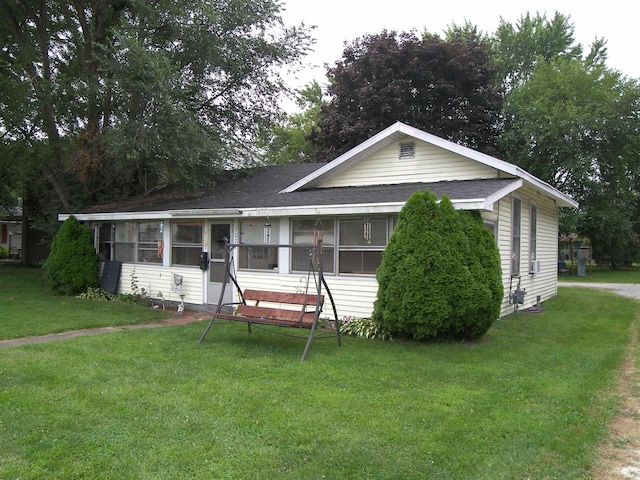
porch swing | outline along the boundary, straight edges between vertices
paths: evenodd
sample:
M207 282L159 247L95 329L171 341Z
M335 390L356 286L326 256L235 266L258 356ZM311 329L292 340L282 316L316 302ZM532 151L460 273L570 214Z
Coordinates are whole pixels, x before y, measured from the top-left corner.
M335 303L324 277L322 243L320 235L314 235L314 245L288 244L269 245L276 248L308 248L309 260L305 293L292 293L264 290L246 289L242 290L234 273L234 253L239 247L260 248L265 245L233 244L225 241L225 277L216 310L201 336L198 343L203 341L216 320L247 323L249 333L251 333L252 326L290 337L308 338L300 362L304 361L313 339L320 338L336 337L338 346L341 346L340 326ZM331 303L335 324L335 332L329 331L317 334L317 329L324 303L323 287ZM225 291L228 283L233 283L239 298L238 302L224 303ZM286 327L304 329L309 329L309 336L288 334L271 327ZM313 277L314 291L309 293L309 287Z

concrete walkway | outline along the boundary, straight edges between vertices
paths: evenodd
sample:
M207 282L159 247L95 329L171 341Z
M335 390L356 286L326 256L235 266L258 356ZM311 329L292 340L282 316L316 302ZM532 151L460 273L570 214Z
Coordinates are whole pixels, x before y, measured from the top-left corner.
M39 336L28 337L5 340L0 340L0 348L30 344L42 343L59 340L69 339L81 336L89 336L126 330L149 328L158 328L185 324L197 321L201 321L203 316L206 316L206 312L188 312L183 315L177 316L162 322L112 327L105 327L64 332Z
M599 283L577 282L567 282L563 281L558 283L558 287L572 287L593 288L612 291L620 295L640 300L640 284L631 284L609 283Z

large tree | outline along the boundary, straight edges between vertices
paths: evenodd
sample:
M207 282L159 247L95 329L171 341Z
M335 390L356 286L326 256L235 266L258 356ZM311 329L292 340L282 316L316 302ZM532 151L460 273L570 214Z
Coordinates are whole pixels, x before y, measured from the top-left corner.
M278 111L278 99L285 86L279 73L284 65L295 65L311 44L306 27L286 28L280 18L282 6L278 0L195 0L187 3L164 0L39 0L1 0L0 5L0 92L0 134L4 164L19 164L22 172L9 176L21 195L37 197L53 211L62 208L76 208L100 200L137 194L168 183L181 182L187 186L206 178L205 172L231 165L240 165L252 156L251 145L264 128L268 127Z
M288 114L284 114L281 120L274 126L272 130L267 132L261 144L265 152L264 157L267 164L306 163L316 161L317 153L317 146L310 141L309 137L320 118L320 111L324 101L321 85L317 81L313 81L297 92L296 104L301 111Z
M545 14L538 13L534 16L528 13L514 23L508 22L502 19L496 31L491 38L491 41L499 71L499 77L503 84L505 91L509 92L514 88L525 83L530 77L537 66L560 57L567 59L582 59L583 46L575 43L574 32L574 27L568 16L556 12L554 16L549 20ZM606 54L602 40L596 40L594 54Z
M637 221L636 208L638 196L638 163L640 159L640 90L638 83L600 65L590 66L579 60L558 59L539 66L525 84L513 90L505 103L505 130L502 140L508 158L576 199L581 207L576 227L578 232L591 240L596 258L616 265L633 259L634 225Z
M487 41L480 35L467 29L443 38L427 33L421 39L412 33L383 32L376 35L367 35L346 46L342 58L328 71L331 82L328 88L329 102L323 106L319 124L312 137L319 147L320 158L324 160L332 159L397 121L401 121L439 136L490 154L496 154L496 139L499 132L502 95L496 85L496 69L491 60L491 52Z
M501 138L501 145L507 160L516 163L576 199L581 207L578 214L561 215L562 233L578 233L590 239L597 259L615 265L634 259L638 219L638 160L640 156L640 89L637 82L607 68L605 41L597 38L587 54L583 56L583 47L573 41L573 27L565 16L558 13L550 21L544 16L531 17L527 15L514 25L502 21L494 38L494 45L507 95L504 105L505 128Z

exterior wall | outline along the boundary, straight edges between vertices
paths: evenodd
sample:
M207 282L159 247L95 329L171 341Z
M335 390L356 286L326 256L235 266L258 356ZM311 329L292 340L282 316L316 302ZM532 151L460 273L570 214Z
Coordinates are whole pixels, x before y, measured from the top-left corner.
M373 185L407 183L420 181L429 182L478 179L479 178L497 178L496 170L480 163L421 141L415 139L415 158L399 159L399 142L394 143L365 159L322 185L322 187L336 187L360 185ZM414 141L407 137L406 141Z
M498 242L501 254L504 291L501 316L507 315L514 312L514 306L509 300L510 293L516 289L519 279L521 283L521 289L525 290L524 304L518 308L526 308L536 305L538 295L542 303L557 294L557 253L558 231L558 209L553 201L530 190L524 189L514 194L520 197L522 204L520 276L511 278L510 271L512 195L503 198L498 204ZM537 259L540 263L540 269L538 273L531 273L529 267L530 231L530 211L532 202L536 203L538 212L537 233Z
M159 291L165 300L179 302L181 294L172 292L173 274L182 275L183 279L182 292L185 296L183 302L196 305L202 305L204 301L203 273L199 268L183 267L164 267L160 265L151 265L123 263L121 272L119 292L127 294L133 293L132 282L132 275L136 280L138 289L145 289L151 298L160 298Z

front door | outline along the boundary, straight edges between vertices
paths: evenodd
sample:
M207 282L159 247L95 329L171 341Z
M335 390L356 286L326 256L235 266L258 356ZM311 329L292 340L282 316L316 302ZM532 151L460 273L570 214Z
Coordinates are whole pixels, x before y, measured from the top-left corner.
M227 222L223 223L212 223L210 227L210 244L209 252L210 258L209 271L208 294L208 304L218 304L225 276L225 241L230 241L231 235L231 224ZM223 301L224 304L232 301L232 287L230 281L226 286Z

